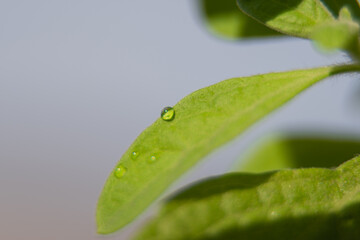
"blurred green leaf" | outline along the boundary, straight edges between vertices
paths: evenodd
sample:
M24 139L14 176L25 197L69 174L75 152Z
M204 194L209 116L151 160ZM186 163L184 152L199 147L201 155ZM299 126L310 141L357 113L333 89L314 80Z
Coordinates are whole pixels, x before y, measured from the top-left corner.
M328 22L315 27L311 36L311 37L320 48L327 51L332 50L341 49L346 51L356 58L360 58L359 33L359 25L355 22L347 20L338 20L336 21Z
M341 7L338 18L340 20L345 20L352 21L353 19L351 12L348 7L343 7L342 9Z
M317 240L321 239L338 240L349 240L360 239L360 156L345 163L336 169L323 169L317 168L290 170L283 170L259 174L235 173L208 179L185 190L166 202L159 215L152 220L135 239L144 240L163 240L167 239L186 240L194 239L199 240L249 239L253 240L276 239L296 239Z
M236 4L236 0L199 0L203 16L207 26L210 31L216 34L227 38L234 39L240 38L259 37L278 36L283 34L272 30L241 12Z
M240 171L260 173L261 172L289 168L306 168L313 167L330 168L338 166L342 163L360 153L360 140L351 139L339 136L333 137L299 137L282 135L278 135L270 138L255 146L241 158L241 162L236 168L235 170Z
M243 12L256 19L269 27L285 34L306 38L309 38L312 32L313 28L325 22L334 20L334 16L332 14L322 2L318 0L284 0L280 1L274 0L237 0L238 5ZM337 1L330 5L336 7L337 5Z
M174 121L165 121L160 118L144 131L140 135L125 153L108 178L98 201L97 216L98 232L104 234L113 232L130 222L137 216L167 188L170 184L201 159L213 150L231 140L257 121L286 102L311 85L329 76L342 72L359 70L359 66L354 65L334 66L277 73L272 73L240 78L233 78L199 90L187 96L174 106L176 113ZM132 152L137 152L136 160L132 159Z

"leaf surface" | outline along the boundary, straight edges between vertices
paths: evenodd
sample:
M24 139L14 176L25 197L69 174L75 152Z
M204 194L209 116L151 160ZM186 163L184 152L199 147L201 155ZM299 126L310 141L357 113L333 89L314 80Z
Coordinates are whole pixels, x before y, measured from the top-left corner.
M297 136L277 135L265 140L260 144L255 145L252 149L245 153L237 167L233 170L256 173L287 168L308 168L312 167L331 168L338 166L347 160L352 158L360 153L360 140L351 138L344 136L335 136L331 137L321 136Z
M283 104L308 87L324 78L337 73L350 70L346 67L327 67L278 73L272 73L247 77L230 79L199 90L187 96L174 106L175 112L175 119L171 121L165 121L160 118L149 127L143 131L124 154L108 178L99 199L97 209L97 220L98 232L104 234L113 232L130 222L137 216L167 188L170 184L201 159L213 150L234 138L255 122ZM132 159L132 152L137 152L136 160Z
M335 240L360 239L360 156L343 164L336 169L325 169L317 168L290 170L283 170L258 174L234 173L208 179L185 190L169 200L161 210L160 214L146 226L136 239L156 240L171 239L177 240L204 239L210 240L233 239L311 239L330 239Z
M278 36L282 34L267 27L253 19L248 16L239 10L236 4L236 0L199 0L200 8L206 24L209 30L214 33L221 36L232 39L243 38Z

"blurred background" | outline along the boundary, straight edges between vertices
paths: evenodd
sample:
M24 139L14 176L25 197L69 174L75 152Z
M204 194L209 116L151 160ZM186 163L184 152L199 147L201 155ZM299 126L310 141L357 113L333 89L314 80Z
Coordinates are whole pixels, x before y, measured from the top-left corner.
M123 1L65 0L61 1L29 0L0 1L0 239L14 240L71 239L127 239L147 217L143 217L123 230L113 235L104 237L96 234L95 217L96 202L106 178L122 154L141 131L158 118L161 110L165 106L172 105L188 94L198 89L232 77L342 63L349 60L341 54L324 55L318 52L308 40L291 38L279 38L233 41L216 37L206 30L197 1ZM176 183L169 192L193 181L211 175L223 173L252 145L261 138L275 132L302 132L360 137L360 79L356 74L344 76L338 76L316 85L296 98L290 103L255 125L240 137L215 152Z

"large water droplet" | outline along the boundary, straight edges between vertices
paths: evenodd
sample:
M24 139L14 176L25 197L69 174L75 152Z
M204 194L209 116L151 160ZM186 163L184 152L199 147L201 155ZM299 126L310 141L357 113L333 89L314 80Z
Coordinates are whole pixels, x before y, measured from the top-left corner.
M175 116L175 112L174 108L170 107L165 107L161 112L161 118L166 121L171 121L173 120Z
M127 171L127 170L124 166L120 165L117 169L116 167L115 174L115 176L118 178L120 178L124 176Z
M156 159L157 161L156 156L155 157L154 155L150 157L148 161L150 163L152 163L156 161Z
M138 156L139 154L139 153L135 151L131 153L131 159L135 160Z

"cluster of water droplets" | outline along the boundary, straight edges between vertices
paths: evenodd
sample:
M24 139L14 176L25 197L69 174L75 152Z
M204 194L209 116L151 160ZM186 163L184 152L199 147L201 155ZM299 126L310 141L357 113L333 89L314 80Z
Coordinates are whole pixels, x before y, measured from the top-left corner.
M114 173L117 178L122 178L125 174L127 172L127 168L121 164L115 169L115 173ZM138 158L139 154L139 153L135 151L131 153L130 157L132 160L136 160ZM148 164L149 163L154 163L157 159L157 158L154 154L147 159Z
M171 107L165 107L161 112L161 118L165 121L172 121L175 117L175 110ZM127 168L121 164L116 168L114 173L117 178L123 178L127 171ZM140 152L134 151L130 154L130 158L135 161L138 157ZM147 159L148 164L149 163L154 163L157 159L157 158L154 154Z

